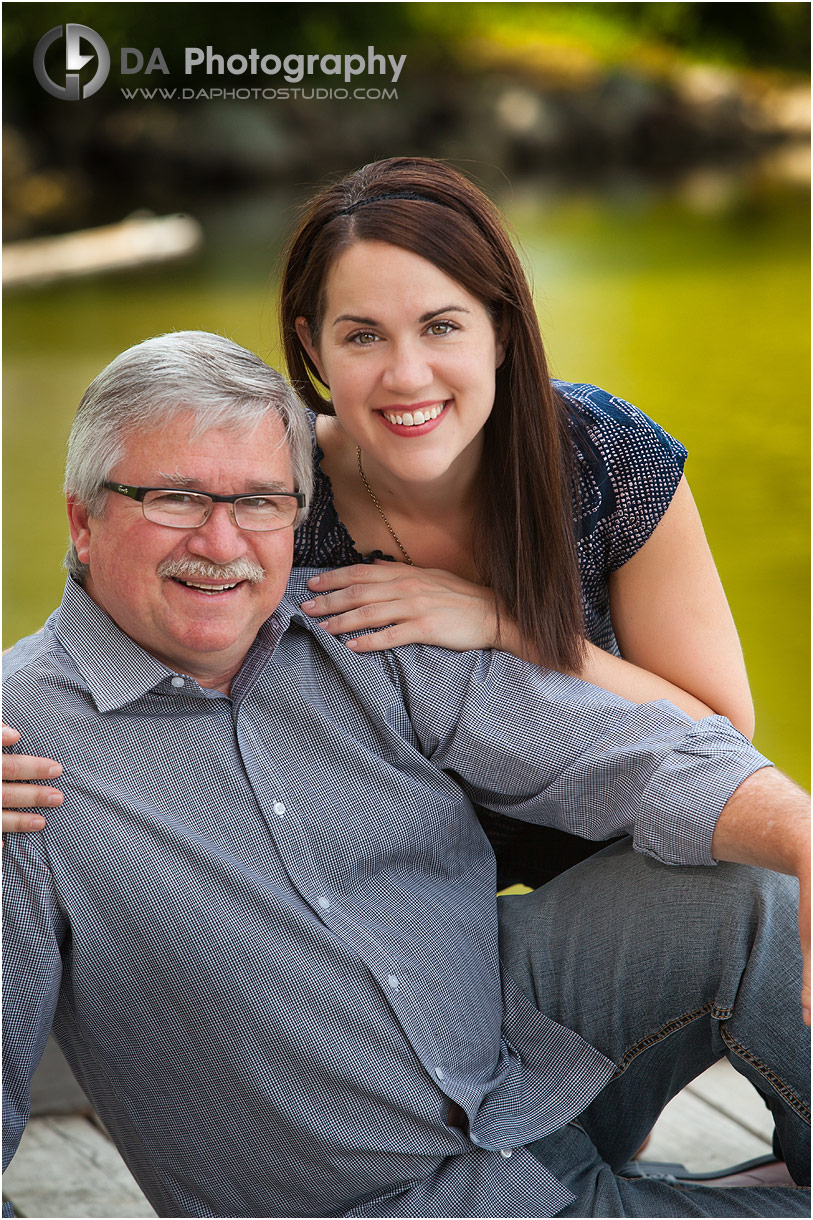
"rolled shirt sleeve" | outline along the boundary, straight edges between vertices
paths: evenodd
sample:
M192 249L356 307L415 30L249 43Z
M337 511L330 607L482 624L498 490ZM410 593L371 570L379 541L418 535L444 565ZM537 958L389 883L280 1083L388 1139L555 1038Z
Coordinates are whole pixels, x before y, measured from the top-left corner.
M434 764L457 777L472 801L508 816L555 827L596 841L626 833L632 835L636 849L669 865L712 865L711 841L717 818L731 795L750 774L770 764L724 717L711 716L697 722L666 701L637 705L576 679L545 670L499 652L478 653L467 672L467 687L457 692L458 715L444 720L430 675L419 671L431 663L430 649L397 650L398 666L409 694L412 719Z

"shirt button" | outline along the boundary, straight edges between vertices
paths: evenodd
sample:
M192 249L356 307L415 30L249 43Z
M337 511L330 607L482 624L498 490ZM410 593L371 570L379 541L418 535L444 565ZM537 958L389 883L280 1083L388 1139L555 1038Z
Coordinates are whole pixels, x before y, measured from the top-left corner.
M176 688L182 688L185 684L185 678L176 675L171 678L171 685Z
M324 910L328 910L330 908L331 904L329 900L323 896L318 898L318 906Z
M445 1074L440 1067L434 1067L434 1073L435 1077L440 1081L445 1080Z
M273 811L276 815L281 817L285 815L286 811L285 807L283 803L278 801L274 803L273 807Z
M500 1155L505 1159L510 1159L513 1154L511 1149L500 1149Z
M387 978L387 982L391 989L396 990L399 988L399 980L397 976L390 974Z

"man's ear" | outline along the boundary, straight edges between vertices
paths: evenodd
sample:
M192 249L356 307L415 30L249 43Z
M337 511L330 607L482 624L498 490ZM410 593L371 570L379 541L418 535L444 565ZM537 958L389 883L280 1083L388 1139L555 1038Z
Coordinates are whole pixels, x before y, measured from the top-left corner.
M75 547L79 560L84 564L89 564L91 531L87 507L68 495L67 500L67 511L69 522L71 539Z
M318 350L313 341L310 325L305 317L298 317L295 321L295 329L300 342L324 385L330 388L319 355Z

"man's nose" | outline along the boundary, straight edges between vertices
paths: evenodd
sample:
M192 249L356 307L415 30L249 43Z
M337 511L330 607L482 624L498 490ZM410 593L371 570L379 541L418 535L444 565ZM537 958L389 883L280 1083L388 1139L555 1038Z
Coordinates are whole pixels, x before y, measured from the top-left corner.
M225 503L214 503L207 519L203 524L190 532L186 544L188 552L219 563L225 563L245 555L247 551L246 533L236 525L233 505Z
M412 395L432 384L434 377L434 373L425 353L418 342L410 340L397 343L393 342L388 353L388 361L383 376L383 385L389 391L406 395Z

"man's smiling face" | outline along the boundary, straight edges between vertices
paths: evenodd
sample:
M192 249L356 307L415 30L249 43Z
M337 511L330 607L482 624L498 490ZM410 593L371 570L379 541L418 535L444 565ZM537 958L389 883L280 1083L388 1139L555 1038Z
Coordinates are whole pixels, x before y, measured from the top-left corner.
M102 517L90 516L82 505L68 501L71 534L81 561L89 566L84 589L124 632L165 665L197 679L203 685L227 689L263 622L274 612L284 592L290 574L293 551L293 527L268 532L238 529L229 504L216 503L208 520L199 528L175 529L146 520L139 502L109 491ZM284 425L272 414L245 435L216 428L191 441L194 411L178 414L163 429L133 434L110 479L134 486L175 487L223 495L295 490Z

